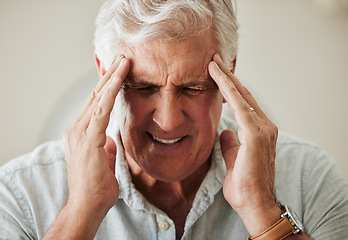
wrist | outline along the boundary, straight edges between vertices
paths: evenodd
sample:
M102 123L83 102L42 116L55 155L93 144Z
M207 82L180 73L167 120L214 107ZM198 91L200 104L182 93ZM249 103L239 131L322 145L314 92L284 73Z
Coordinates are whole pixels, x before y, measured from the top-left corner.
M251 236L254 236L258 235L270 227L279 220L282 213L281 209L280 208L275 201L272 201L259 207L249 211L246 211L242 213L238 213L242 220L246 228Z
M110 209L111 208L104 206L106 205L87 203L89 202L84 203L81 201L70 201L68 200L62 210L66 211L69 214L73 215L75 219L73 220L81 222L82 225L88 224L92 226L95 225L99 226Z
M263 231L257 235L253 235L247 239L250 240L277 240L288 239L288 237L292 239L309 239L302 235L303 230L304 232L303 226L300 220L297 216L295 212L286 205L282 205L278 203L280 209L282 213L279 220ZM289 236L292 235L292 237Z
M109 200L109 198L104 196L100 196L97 194L75 194L73 195L69 193L64 208L70 209L71 211L80 213L88 218L99 219L103 219L110 209L115 204L114 202Z
M84 208L83 206L75 206L74 204L68 203L62 208L57 217L55 223L51 227L47 233L44 238L45 240L50 239L87 239L93 239L105 215L103 215L88 208Z

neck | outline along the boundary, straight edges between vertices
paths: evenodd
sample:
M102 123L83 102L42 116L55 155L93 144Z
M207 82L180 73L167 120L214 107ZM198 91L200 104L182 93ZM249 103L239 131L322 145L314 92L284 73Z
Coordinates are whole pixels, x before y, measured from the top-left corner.
M210 158L206 161L190 175L185 178L178 181L162 181L155 178L146 173L135 161L128 156L126 158L129 165L132 178L132 181L137 189L141 192L146 199L155 206L167 214L174 222L176 230L176 235L177 239L180 239L184 232L184 228L187 217L191 209L196 194L208 171L210 166Z
M162 181L155 178L146 173L131 157L126 158L129 165L132 178L132 181L137 189L143 194L146 199L157 207L166 212L166 209L172 209L179 204L187 204L192 205L194 198L210 167L210 158L206 161L190 175L183 179L176 181Z

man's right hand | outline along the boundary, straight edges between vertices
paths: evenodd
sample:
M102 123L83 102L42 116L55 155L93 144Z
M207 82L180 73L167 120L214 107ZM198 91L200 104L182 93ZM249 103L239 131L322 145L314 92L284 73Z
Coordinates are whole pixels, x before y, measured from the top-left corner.
M130 68L130 62L124 56L120 56L100 80L97 85L84 104L78 116L73 123L68 126L64 133L64 139L66 155L68 183L68 197L65 205L59 214L55 222L49 230L44 239L93 239L103 219L109 210L117 202L119 191L119 187L115 174L116 146L114 142L111 138L106 136L106 131L115 100L123 81L126 77Z

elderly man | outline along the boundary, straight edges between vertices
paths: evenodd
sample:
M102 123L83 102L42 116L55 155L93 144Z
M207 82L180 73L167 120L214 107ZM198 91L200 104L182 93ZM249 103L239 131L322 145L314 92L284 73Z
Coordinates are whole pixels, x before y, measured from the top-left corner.
M104 4L98 16L95 40L97 66L100 80L82 108L76 119L65 131L64 142L48 143L41 146L32 153L17 159L1 169L0 176L0 239L211 239L310 239L348 239L348 184L329 157L314 145L283 133L278 134L277 127L269 120L248 91L234 75L237 52L237 26L232 2L219 0L177 1L142 1L110 0ZM220 112L225 101L236 119Z

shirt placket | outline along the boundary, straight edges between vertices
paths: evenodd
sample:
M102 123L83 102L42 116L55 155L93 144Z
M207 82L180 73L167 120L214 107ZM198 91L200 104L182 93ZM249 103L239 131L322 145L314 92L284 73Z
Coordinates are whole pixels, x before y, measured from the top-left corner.
M160 214L159 213L156 217L157 224L158 230L158 240L175 240L176 238L176 234L174 222L168 217Z

